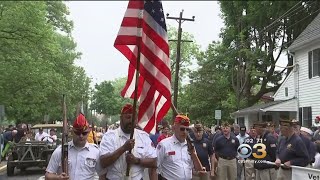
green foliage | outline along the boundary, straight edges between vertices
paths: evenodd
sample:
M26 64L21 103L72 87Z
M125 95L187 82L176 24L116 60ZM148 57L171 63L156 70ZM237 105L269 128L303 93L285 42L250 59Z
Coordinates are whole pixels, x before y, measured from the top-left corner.
M123 98L120 94L120 93L124 86L126 81L126 78L119 78L113 81L104 81L99 84L95 84L95 89L92 96L92 103L90 107L90 109L95 110L97 113L107 115L108 117L116 115L118 115L123 105L132 101L132 100L125 98Z
M67 19L68 11L64 3L60 1L49 2L4 1L0 3L0 104L5 104L7 118L20 122L34 123L42 121L45 115L50 115L51 120L60 120L62 116L62 94L66 94L68 111L68 117L73 118L76 104L82 100L86 102L88 99L88 91L90 82L83 69L74 65L74 60L80 57L80 53L75 50L76 46L71 36L69 35L72 29L72 22Z

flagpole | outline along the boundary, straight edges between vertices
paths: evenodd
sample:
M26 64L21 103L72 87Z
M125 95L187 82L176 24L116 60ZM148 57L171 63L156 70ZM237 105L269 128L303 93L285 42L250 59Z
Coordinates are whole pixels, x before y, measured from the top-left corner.
M138 90L139 73L140 67L140 45L141 39L137 38L138 39L138 43L137 48L138 48L136 64L135 84L134 96L133 107L133 114L131 120L132 127L130 135L130 139L133 139L134 132L135 126L133 126L135 121L136 115L137 114L136 111L137 104ZM128 164L127 163L126 176L129 176L130 170L130 165ZM140 19L139 22L141 25L141 20L143 19ZM129 150L129 153L131 153L131 150Z

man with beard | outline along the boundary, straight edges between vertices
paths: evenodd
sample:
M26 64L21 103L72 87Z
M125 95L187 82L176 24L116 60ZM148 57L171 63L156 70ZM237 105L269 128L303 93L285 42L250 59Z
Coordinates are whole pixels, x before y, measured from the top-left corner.
M129 175L132 180L141 180L143 177L145 168L156 168L156 151L152 142L148 134L141 130L134 128L134 135L133 139L130 139L130 135L131 131L136 125L136 121L132 125L132 118L134 110L132 104L127 104L121 109L120 122L120 127L114 130L110 130L104 135L100 144L101 153L100 160L102 168L107 168L107 173L106 178L111 180L120 179L124 179L126 176L126 171L128 163L131 166ZM156 173L150 173L150 179L154 179L157 177ZM130 150L132 150L131 153L126 153Z
M280 120L280 127L281 135L285 136L280 141L277 152L277 158L275 162L276 166L280 167L281 164L285 164L279 168L277 176L277 180L287 180L292 178L292 170L290 167L291 165L304 167L308 165L309 161L309 159L308 152L305 145L299 136L298 136L294 133L293 124L290 120Z
M190 121L188 117L183 115L177 115L175 118L173 128L174 135L163 140L157 145L157 152L158 160L157 158L158 170L161 175L160 179L165 180L178 180L176 179L191 180L192 178L192 170L194 169L196 173L202 173L203 169L194 147L189 140L188 134L190 130L189 125L190 125Z
M237 177L237 166L236 162L237 150L240 144L238 138L237 138L233 135L231 135L231 129L229 123L226 122L222 124L222 134L224 135L220 135L215 141L213 146L214 148L215 157L216 157L218 161L217 176L218 180L235 180ZM211 172L211 176L214 176L214 172L212 170Z
M89 125L83 114L80 114L74 122L72 130L72 141L68 142L68 174L62 173L61 164L61 154L62 156L61 150L62 150L61 146L55 149L52 155L46 170L45 176L46 180L64 179L77 180L85 180L94 179L95 173L100 171L99 161L100 153L98 146L94 144L89 144L87 141L87 137L90 130Z

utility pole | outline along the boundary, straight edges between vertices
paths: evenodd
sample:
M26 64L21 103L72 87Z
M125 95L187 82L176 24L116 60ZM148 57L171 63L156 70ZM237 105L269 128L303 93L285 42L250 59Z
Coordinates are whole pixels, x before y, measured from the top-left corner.
M179 73L181 57L181 45L182 39L181 41L182 31L181 24L185 21L193 21L195 20L195 16L192 17L192 19L188 18L183 18L183 11L185 10L182 10L179 17L170 17L168 13L165 15L167 15L167 19L171 19L175 20L179 23L178 30L178 40L171 40L173 41L177 41L177 52L175 70L175 75L174 88L174 92L173 105L178 109L177 105L178 91ZM176 113L174 110L173 113L173 119L176 115ZM187 41L186 41L184 42L189 42Z

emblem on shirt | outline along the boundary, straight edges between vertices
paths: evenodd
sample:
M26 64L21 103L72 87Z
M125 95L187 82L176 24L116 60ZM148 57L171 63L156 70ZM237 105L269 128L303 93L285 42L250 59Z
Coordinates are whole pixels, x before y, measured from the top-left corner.
M292 144L288 144L287 147L287 149L290 149L292 146Z
M87 165L90 167L95 167L96 163L96 159L90 158L86 158L85 163Z
M205 143L203 143L203 148L206 148L207 146L207 144Z
M235 141L236 140L232 139L231 143L235 143Z

